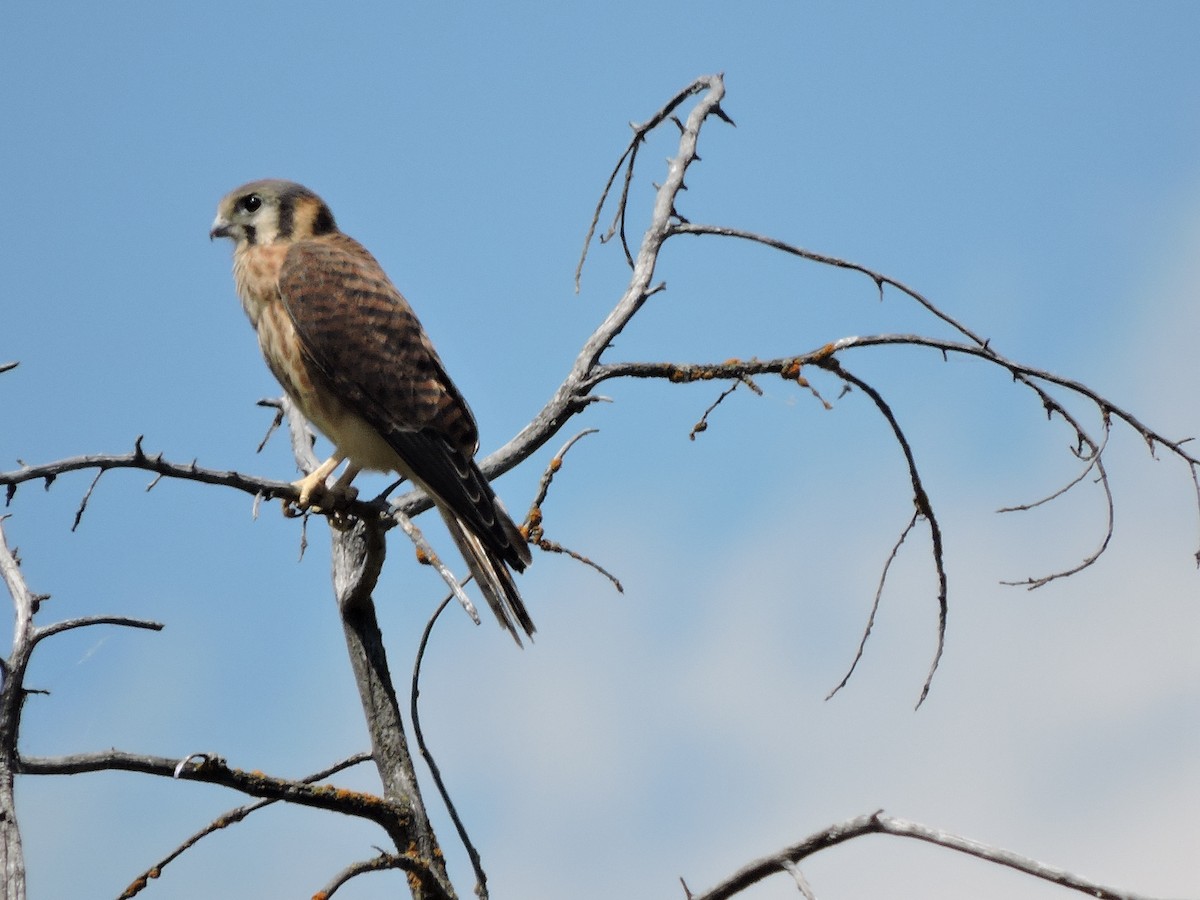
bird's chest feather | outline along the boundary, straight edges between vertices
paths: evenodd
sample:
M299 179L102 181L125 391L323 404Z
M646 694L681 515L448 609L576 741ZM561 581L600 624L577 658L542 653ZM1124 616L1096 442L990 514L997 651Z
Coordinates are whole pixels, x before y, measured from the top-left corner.
M256 330L264 312L269 306L279 306L279 276L288 248L284 245L252 245L238 248L234 256L233 274L237 291L245 311Z
M256 331L261 351L272 373L305 415L319 425L324 413L309 365L303 354L301 341L280 297L278 274L288 247L279 245L245 247L234 256L234 275L237 291L245 311Z
M235 254L234 275L238 293L247 314L256 330L261 351L273 375L306 417L347 456L363 469L394 470L397 464L394 452L360 416L346 406L305 354L302 341L280 295L278 275L288 248L279 245L250 246Z

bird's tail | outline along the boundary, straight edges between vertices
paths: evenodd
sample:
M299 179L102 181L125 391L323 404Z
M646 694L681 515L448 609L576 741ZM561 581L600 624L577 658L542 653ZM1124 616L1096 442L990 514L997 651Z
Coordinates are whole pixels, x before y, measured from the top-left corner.
M502 626L509 631L520 647L522 642L518 627L531 639L536 630L529 615L506 563L499 555L488 547L458 517L439 505L439 510L442 514L451 535L465 560L472 575ZM519 540L523 558L529 556L523 537Z

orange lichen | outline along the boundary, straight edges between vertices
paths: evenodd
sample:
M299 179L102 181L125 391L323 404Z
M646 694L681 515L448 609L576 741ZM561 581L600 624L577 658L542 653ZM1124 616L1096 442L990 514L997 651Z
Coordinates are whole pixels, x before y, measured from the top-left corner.
M815 360L826 358L833 355L836 350L835 344L829 343L820 348L813 356Z

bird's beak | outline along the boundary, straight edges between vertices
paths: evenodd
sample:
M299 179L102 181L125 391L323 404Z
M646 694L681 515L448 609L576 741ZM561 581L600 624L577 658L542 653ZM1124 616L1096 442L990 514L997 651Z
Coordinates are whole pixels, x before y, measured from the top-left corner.
M219 238L233 238L232 224L219 214L213 223L209 233L210 241Z

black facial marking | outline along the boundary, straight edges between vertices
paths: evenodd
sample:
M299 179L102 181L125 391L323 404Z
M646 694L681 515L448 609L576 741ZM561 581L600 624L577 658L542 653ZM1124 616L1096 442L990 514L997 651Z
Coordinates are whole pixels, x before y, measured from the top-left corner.
M327 234L333 232L336 228L335 220L329 208L322 202L317 211L312 227L315 235Z
M244 229L245 238L248 245L254 245L256 242L256 230L255 226L245 224Z
M282 239L286 239L290 238L294 229L294 215L295 211L294 198L290 196L285 196L280 199L278 215L278 237Z

